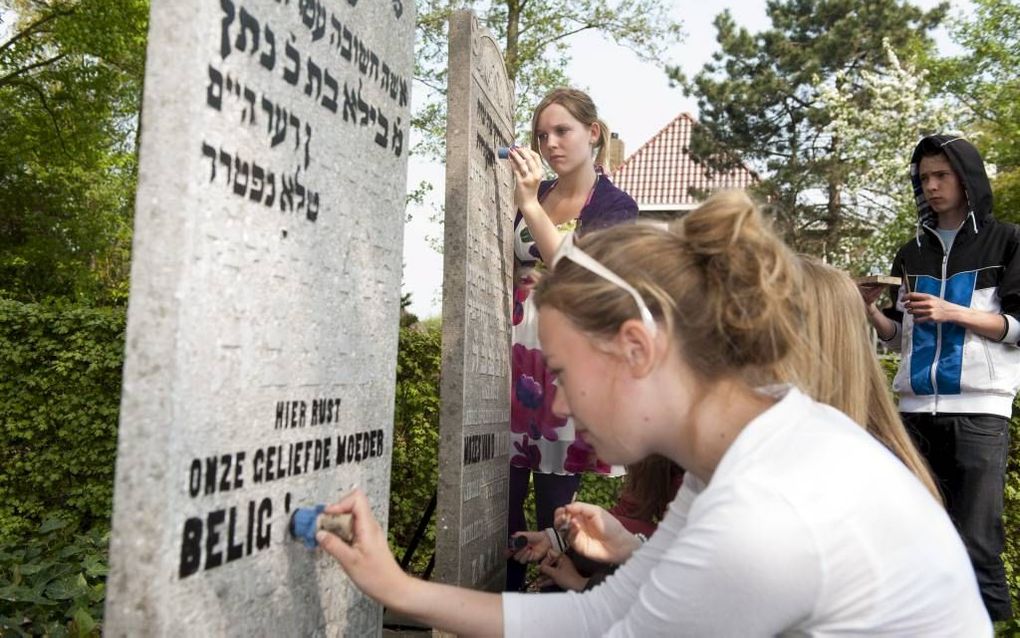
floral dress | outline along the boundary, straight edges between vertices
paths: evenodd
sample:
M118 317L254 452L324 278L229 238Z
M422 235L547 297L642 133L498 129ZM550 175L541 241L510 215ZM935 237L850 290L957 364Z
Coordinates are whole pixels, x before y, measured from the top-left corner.
M619 473L616 469L598 459L592 447L576 436L573 419L556 417L551 410L555 392L555 377L545 365L538 337L537 312L530 294L546 267L522 216L519 212L514 225L515 264L514 299L512 325L511 450L510 465L546 474L573 474L589 471L604 473ZM635 201L611 184L607 178L600 175L579 217L558 226L561 233L582 231L634 220L638 212ZM541 201L554 186L555 182L543 182L538 193Z

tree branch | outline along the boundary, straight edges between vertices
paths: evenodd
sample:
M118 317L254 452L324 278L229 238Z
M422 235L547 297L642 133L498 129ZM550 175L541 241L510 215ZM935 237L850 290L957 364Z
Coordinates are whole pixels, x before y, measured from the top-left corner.
M63 53L47 60L44 60L17 70L1 78L0 79L0 90L6 85L15 83L15 78L32 70L37 68L51 64L67 56L67 53Z
M27 27L5 43L0 46L0 52L7 50L23 38L33 34L40 27L50 21L59 17L64 17L74 13L73 8L65 11L58 11L43 17Z
M554 37L549 38L534 45L534 48L538 50L544 50L545 47L552 43L569 37L573 35L596 27L591 24L586 24L573 30L562 33Z
M73 160L74 158L67 149L59 122L55 114L49 106L45 93L42 88L31 82L26 80L13 80L9 84L25 86L36 93L43 108L49 116L53 123L56 134L62 150L69 159Z
M446 94L446 88L435 84L433 84L420 77L417 76L412 79L427 87L440 94Z

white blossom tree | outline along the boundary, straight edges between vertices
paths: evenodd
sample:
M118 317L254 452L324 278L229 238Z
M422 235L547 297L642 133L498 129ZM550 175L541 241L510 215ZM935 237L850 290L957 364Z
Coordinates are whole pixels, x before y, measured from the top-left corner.
M945 130L952 120L948 107L934 96L925 70L901 61L888 41L883 41L886 63L878 70L838 71L828 82L818 82L817 93L820 105L831 117L822 134L839 141L837 155L832 159L845 167L844 196L847 201L851 227L855 226L863 233L849 233L840 239L841 246L831 256L860 270L883 270L903 235L904 225L912 226L915 220L913 194L909 181L908 163L915 145L923 135Z

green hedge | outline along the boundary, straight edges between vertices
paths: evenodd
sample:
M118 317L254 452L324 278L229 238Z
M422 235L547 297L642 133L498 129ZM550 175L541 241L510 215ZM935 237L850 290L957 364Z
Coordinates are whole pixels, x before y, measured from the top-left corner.
M0 542L0 635L98 636L103 607L114 472L125 319L124 310L26 304L0 299Z
M108 525L111 513L125 320L124 310L74 307L57 307L0 300L0 439L0 544L23 539L34 533L44 519L56 517L66 521L74 532L87 532L97 525Z
M106 584L109 533L99 524L87 533L76 533L67 521L59 518L49 518L23 543L0 545L0 635L93 637L100 635Z
M392 453L391 487L388 530L390 545L399 561L408 546L436 487L438 475L439 376L441 353L441 331L437 321L401 328L399 340ZM423 572L434 549L435 537L435 520L434 516L418 549L410 569L419 575Z
M1010 453L1006 480L1004 513L1003 517L1006 539L1005 551L1003 555L1014 615L1020 613L1020 400L1015 400L1013 406L1013 414L1010 425ZM1020 636L1020 618L1015 617L1011 621L997 625L998 635Z

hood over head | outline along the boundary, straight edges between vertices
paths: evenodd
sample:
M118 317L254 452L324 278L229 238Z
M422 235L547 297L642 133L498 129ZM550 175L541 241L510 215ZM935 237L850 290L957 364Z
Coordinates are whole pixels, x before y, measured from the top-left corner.
M920 224L935 225L935 214L930 208L924 195L920 180L919 169L921 158L932 150L940 150L945 153L952 167L963 184L968 202L968 211L972 217L975 229L992 216L992 192L982 157L976 148L968 141L960 136L946 135L932 135L924 138L917 144L911 158L910 173Z

